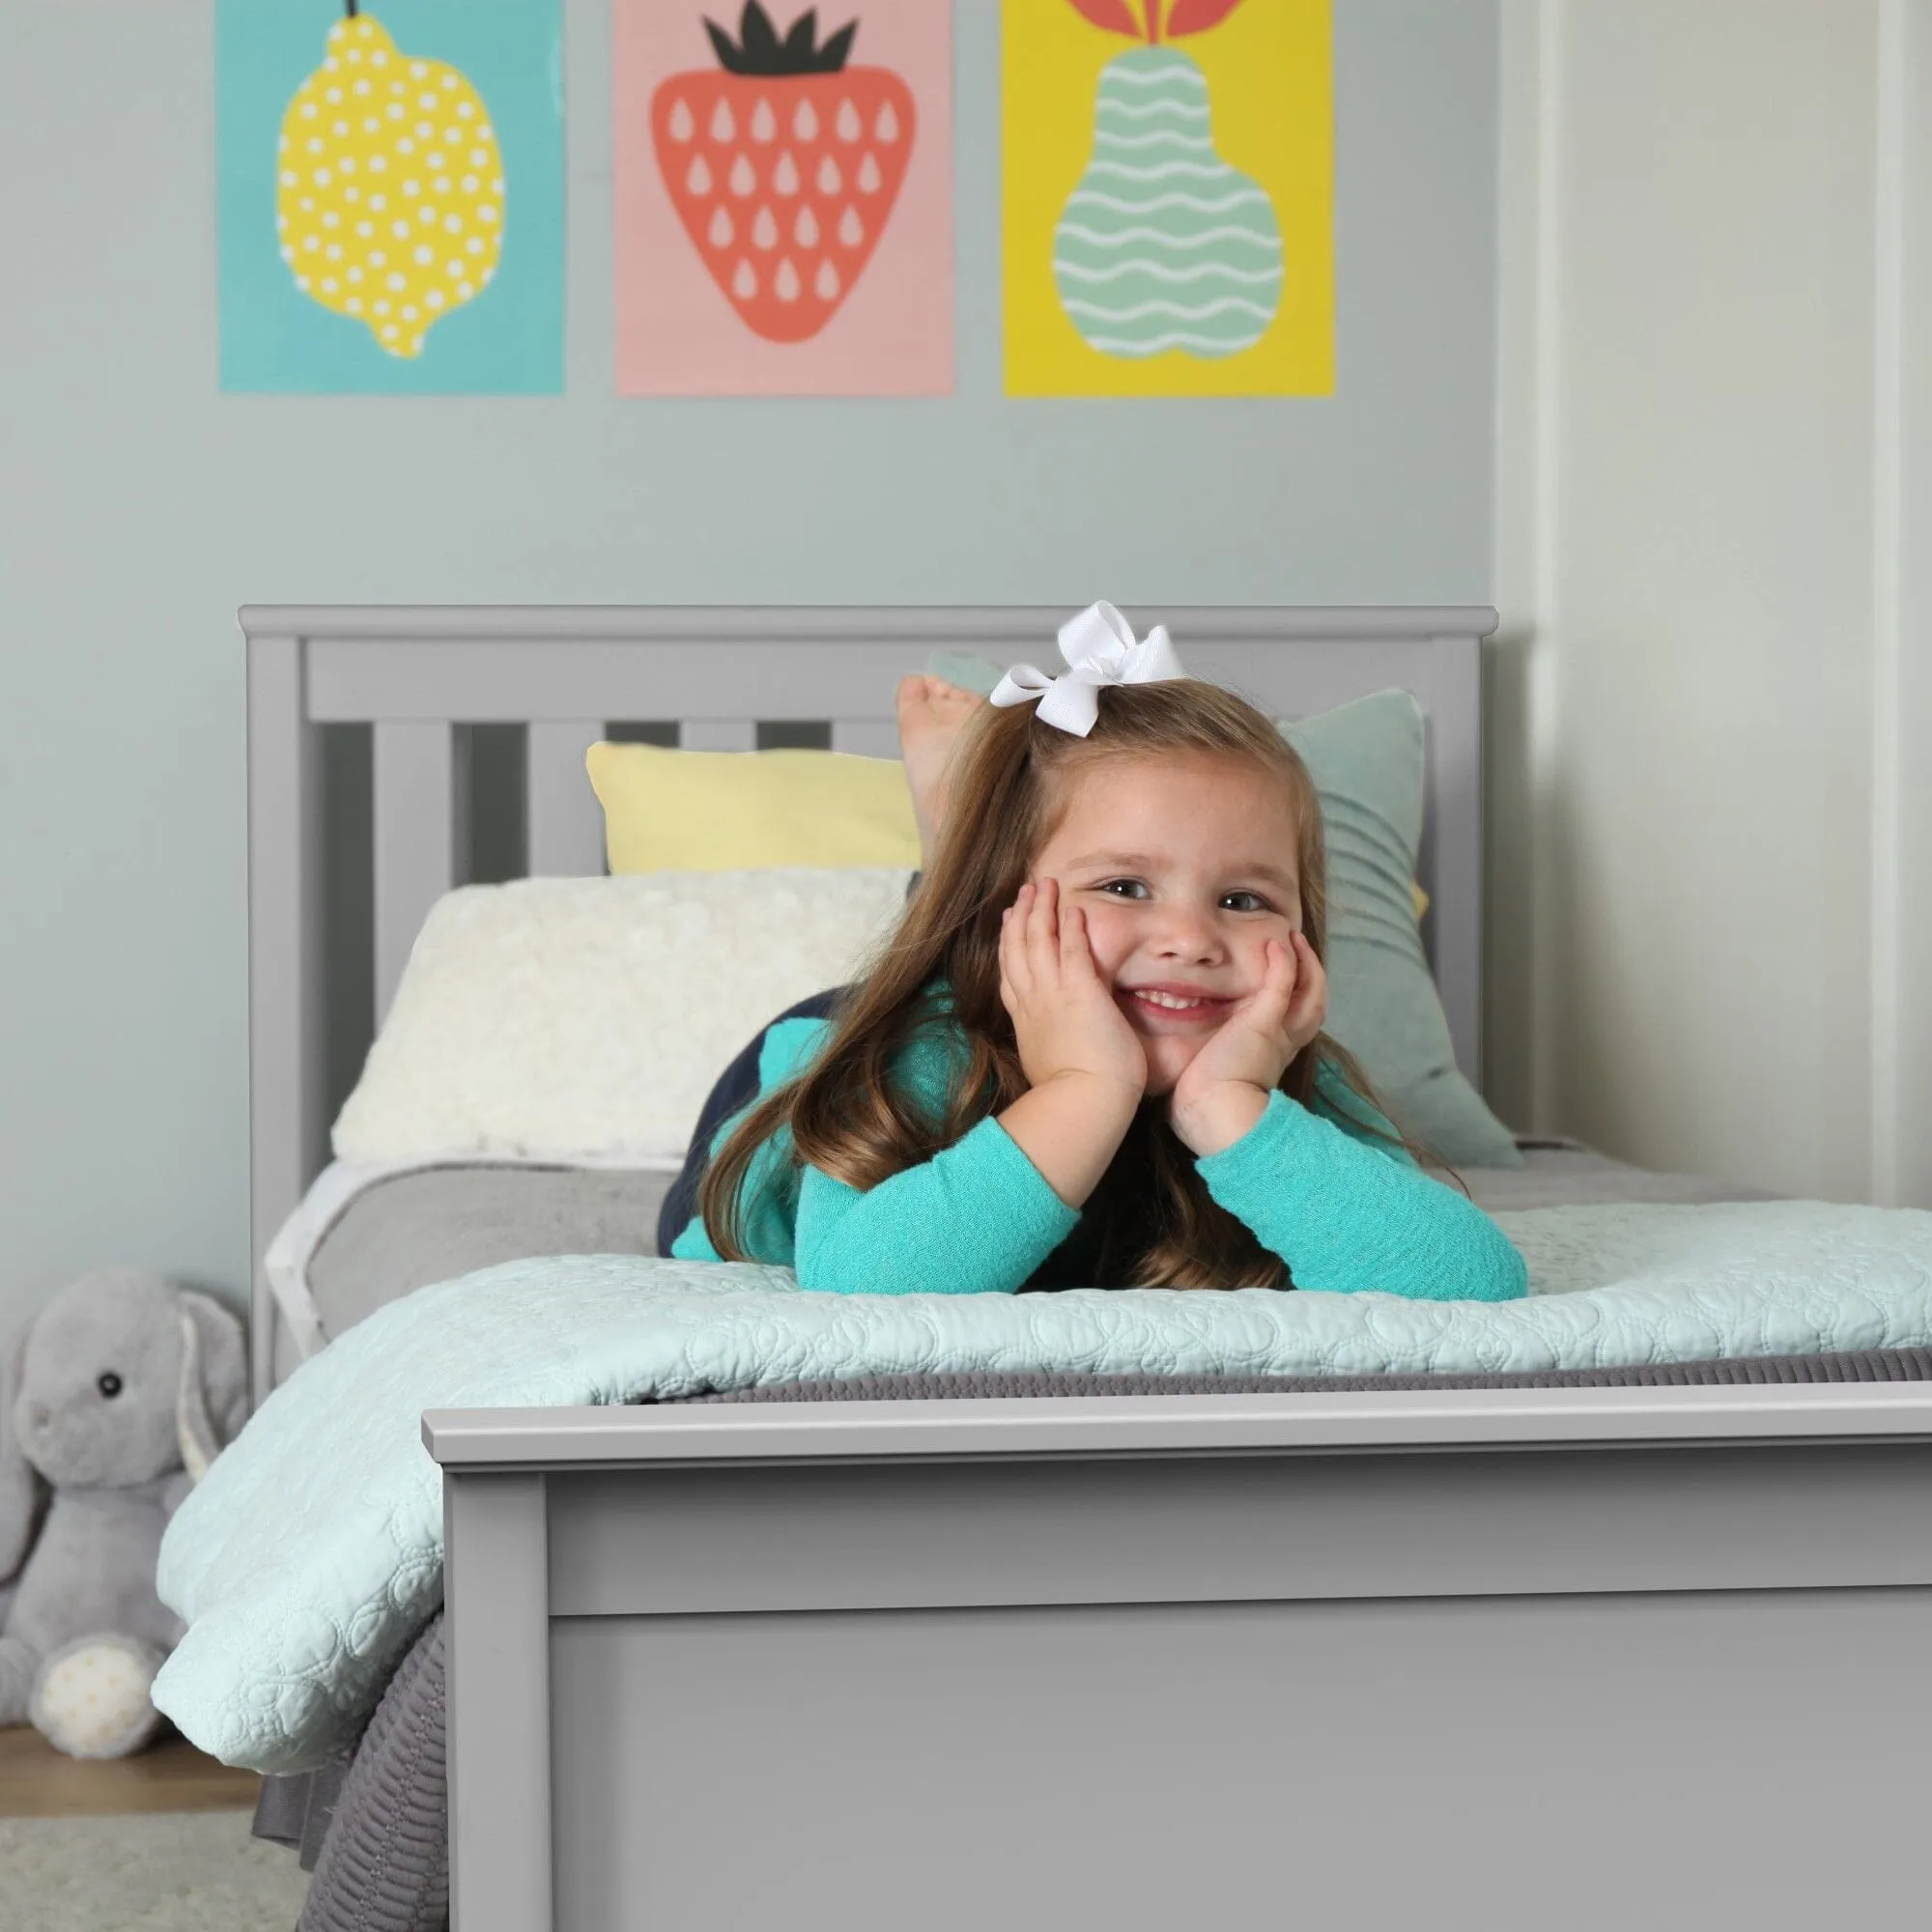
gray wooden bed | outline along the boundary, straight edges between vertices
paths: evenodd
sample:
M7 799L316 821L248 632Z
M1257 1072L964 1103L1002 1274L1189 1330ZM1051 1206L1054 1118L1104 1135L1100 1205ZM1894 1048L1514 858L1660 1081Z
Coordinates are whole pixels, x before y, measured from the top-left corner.
M430 1413L423 1440L444 1471L452 1889L456 1932L729 1932L751 1927L952 1928L1304 1924L1332 1928L1881 1927L1918 1921L1922 1885L1910 1858L1932 1776L1932 1384L1882 1382L1818 1386L1442 1390ZM363 967L380 1012L427 905L463 872L466 725L520 727L530 869L596 870L597 823L580 777L582 751L610 720L675 724L683 743L755 745L761 722L828 724L832 743L888 751L891 682L938 643L1044 661L1057 611L248 611L256 1251L320 1168L327 1137L323 727L372 726L374 948ZM1418 694L1431 724L1430 947L1464 1069L1480 1069L1479 643L1492 611L1133 611L1169 622L1190 664L1294 714L1399 683ZM270 1313L258 1297L257 1391L276 1373Z
M358 1066L430 906L478 864L478 828L496 832L495 874L584 875L603 871L601 815L583 773L584 750L613 728L700 750L744 750L778 741L895 756L893 698L897 677L943 648L1055 665L1057 608L243 608L248 666L251 1203L254 1257L252 1387L258 1402L295 1364L259 1260L324 1164L342 1068ZM1433 902L1423 931L1462 1069L1479 1079L1481 989L1480 644L1497 617L1483 608L1134 609L1136 627L1166 621L1197 672L1236 685L1289 717L1396 686L1414 693L1427 718L1430 755L1425 838L1416 870ZM362 870L341 865L345 832L365 841ZM366 732L358 759L329 742L345 730Z

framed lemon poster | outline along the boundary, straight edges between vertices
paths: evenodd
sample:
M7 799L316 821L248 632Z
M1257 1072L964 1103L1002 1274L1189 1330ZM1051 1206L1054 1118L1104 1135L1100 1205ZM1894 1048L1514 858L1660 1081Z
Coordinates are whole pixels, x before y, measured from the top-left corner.
M1020 396L1323 395L1334 389L1330 0L1003 0L1003 241L1006 391Z
M220 374L224 391L328 393L558 393L563 385L563 169L560 0L218 0L216 23Z

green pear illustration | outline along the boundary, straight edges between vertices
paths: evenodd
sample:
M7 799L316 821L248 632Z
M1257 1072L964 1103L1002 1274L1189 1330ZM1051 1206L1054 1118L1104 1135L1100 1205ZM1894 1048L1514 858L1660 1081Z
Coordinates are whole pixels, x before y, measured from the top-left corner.
M1212 135L1210 88L1198 63L1171 43L1216 26L1241 0L1143 0L1143 18L1123 0L1068 0L1094 25L1141 43L1110 61L1099 76L1091 159L1056 229L1053 266L1062 306L1089 346L1111 356L1139 359L1174 349L1204 359L1234 355L1259 343L1279 311L1284 269L1280 224L1269 193L1217 155Z

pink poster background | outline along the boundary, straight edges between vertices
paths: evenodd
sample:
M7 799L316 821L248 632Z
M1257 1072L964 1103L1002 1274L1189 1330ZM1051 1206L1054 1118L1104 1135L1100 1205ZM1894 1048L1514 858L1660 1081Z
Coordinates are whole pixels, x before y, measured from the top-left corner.
M859 22L849 64L893 69L911 89L917 119L915 140L896 204L862 276L819 333L800 343L772 342L753 332L714 279L678 214L660 172L651 128L651 99L660 81L676 71L719 70L703 22L707 14L736 39L739 27L736 0L615 0L613 29L616 355L618 392L631 395L831 395L944 394L952 391L952 68L951 0L819 0L820 43L854 18ZM811 0L766 0L767 10L781 36Z

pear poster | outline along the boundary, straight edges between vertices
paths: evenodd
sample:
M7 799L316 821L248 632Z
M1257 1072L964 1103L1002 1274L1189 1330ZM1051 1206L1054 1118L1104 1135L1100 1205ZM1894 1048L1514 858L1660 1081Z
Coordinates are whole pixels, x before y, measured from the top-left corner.
M1328 394L1333 391L1332 112L1329 0L1003 0L1003 236L1006 386L1009 394L1045 396Z
M949 393L952 383L951 0L832 0L831 6L747 0L736 13L701 0L614 0L613 40L617 387L629 395L839 395Z
M564 189L561 91L562 0L218 0L216 16L220 386L231 393L559 393L563 385Z

